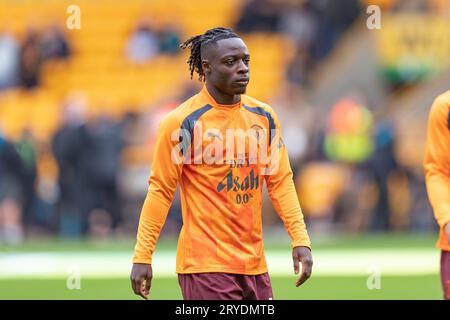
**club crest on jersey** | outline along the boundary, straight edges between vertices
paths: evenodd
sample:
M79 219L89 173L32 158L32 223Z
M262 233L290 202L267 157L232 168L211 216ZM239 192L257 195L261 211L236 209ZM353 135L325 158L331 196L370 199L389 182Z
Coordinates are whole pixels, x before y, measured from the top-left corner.
M260 140L263 136L264 132L264 128L259 125L255 124L256 125L251 126L250 130L250 134L255 136L257 140Z

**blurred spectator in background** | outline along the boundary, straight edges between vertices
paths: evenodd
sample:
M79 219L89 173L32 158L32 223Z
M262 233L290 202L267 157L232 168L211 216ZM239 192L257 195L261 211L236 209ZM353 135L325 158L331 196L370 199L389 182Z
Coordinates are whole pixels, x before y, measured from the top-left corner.
M123 144L123 148L121 154L121 167L118 173L118 191L121 202L121 206L122 212L128 213L121 216L121 220L119 225L115 232L116 236L130 235L136 231L139 218L140 211L142 207L142 202L145 198L148 187L148 173L151 153L151 149L146 142L150 135L146 133L151 130L152 125L148 118L136 112L129 112L124 115L119 125L121 138Z
M63 32L59 26L55 25L45 29L42 35L41 46L41 55L43 60L56 59L67 59L70 55L70 49L69 44Z
M175 25L167 25L162 28L158 33L158 37L160 48L160 52L163 54L169 54L173 55L180 52L179 46L181 42L179 31Z
M367 231L370 225L371 220L374 214L374 209L377 203L378 197L378 192L377 187L374 182L370 171L364 163L346 163L347 173L347 182L340 187L342 187L339 191L339 197L334 205L335 215L333 221L336 225L339 231L354 233L362 233Z
M366 106L360 92L355 92L341 99L331 109L329 115L326 134L323 147L326 155L329 159L346 165L350 172L347 184L343 185L342 196L335 204L336 212L334 222L340 223L344 230L352 232L361 232L367 230L377 199L377 190L366 162L373 156L374 145L372 133L374 124L373 114Z
M318 17L314 13L311 1L305 1L288 2L283 6L277 27L277 31L283 33L288 36L298 45L302 45L309 49L316 39L318 28Z
M380 231L385 231L389 229L391 216L391 208L389 204L389 199L388 180L393 178L392 174L399 168L394 154L395 136L394 129L391 123L384 121L377 124L374 131L374 143L375 145L374 152L368 163L378 190L378 200L376 208L369 227L373 230Z
M265 0L248 0L245 5L241 15L236 25L236 31L241 33L262 32L268 32L275 31L280 19L279 12L279 7L275 1Z
M114 122L106 116L101 115L98 117L94 118L87 122L85 138L81 152L82 156L82 167L85 185L83 189L83 208L85 223L84 231L91 237L103 237L111 234L121 221L121 202L118 190L117 177L120 170L120 156L123 146L124 147L119 124Z
M80 96L73 96L68 98L64 106L63 119L61 126L56 132L52 140L52 150L59 169L59 198L56 209L57 213L57 219L58 228L62 236L77 236L81 235L82 229L82 206L84 201L82 192L85 184L82 172L82 153L84 146L84 138L86 134L86 129L85 125L86 117L86 110L87 106L84 97Z
M299 198L312 229L325 233L333 231L362 232L367 229L377 200L377 191L370 172L367 167L366 163L372 154L373 144L371 135L373 122L372 113L360 102L357 96L341 99L332 107L324 124L319 119L324 117L312 111L308 117L314 125L308 130L311 135L304 162L300 165L299 174L296 180L299 190ZM323 134L322 126L327 128Z
M290 37L296 48L296 52L294 58L287 69L287 77L288 81L294 84L303 86L307 84L310 71L312 64L312 59L311 54L314 41L316 41L318 29L318 25L317 16L313 13L310 1L303 1L297 2L287 2L283 8L278 26L277 27L278 31L281 32Z
M308 113L308 107L302 99L300 90L294 89L292 87L286 86L271 103L276 106L280 123L283 128L283 140L289 152L289 158L294 177L295 177L301 161L305 157L309 142L309 136L306 128L307 124L311 119Z
M53 139L53 152L59 167L59 177L60 193L58 209L60 228L61 234L72 236L88 235L92 237L104 237L109 235L117 226L121 220L121 204L117 181L117 176L120 171L120 156L123 146L121 125L113 121L106 116L98 116L86 121L85 115L86 103L81 97L69 101L65 108L65 114L63 126L58 130Z
M301 43L297 45L295 55L293 59L289 65L286 76L289 83L294 85L301 86L307 86L309 83L309 79L310 73L312 66L312 62L310 52L307 46Z
M41 48L39 34L33 28L29 28L25 39L21 46L20 65L20 73L21 83L25 88L30 89L36 87L39 83L39 78L42 60L41 52Z
M35 198L35 186L37 175L37 165L36 142L30 129L24 129L20 138L16 143L15 146L18 153L21 158L23 164L24 174L23 204L23 213L24 217L23 221L25 225L29 225L35 222L34 219L33 205Z
M357 101L357 99L345 97L338 101L332 108L329 115L328 122L327 132L324 143L324 149L325 153L330 160L341 161L347 163L363 163L370 157L373 151L373 143L371 134L373 123L373 116L370 110Z
M6 139L2 133L0 127L0 243L10 244L12 245L20 243L23 239L24 234L23 231L22 211L24 200L24 194L27 181L26 176L26 169L19 154L12 143Z
M160 45L158 37L149 20L145 19L140 21L130 37L126 45L126 56L129 61L137 63L143 63L147 62L153 58L160 53Z
M18 83L19 79L19 47L16 40L12 35L5 31L4 32L0 31L0 90L8 88L14 86Z
M60 194L58 208L60 231L64 236L75 236L88 235L94 237L104 237L110 235L112 230L116 228L121 219L121 203L117 183L117 176L120 170L120 156L123 146L121 127L119 123L114 122L106 116L94 117L87 121L85 116L86 102L81 97L71 98L65 107L64 121L63 125L56 133L53 139L53 152L59 167L59 178Z
M323 0L319 1L310 1L313 10L317 16L318 22L318 36L314 44L314 58L318 61L323 59L329 54L336 43L342 35L352 24L359 16L362 12L361 8L362 8L359 0Z

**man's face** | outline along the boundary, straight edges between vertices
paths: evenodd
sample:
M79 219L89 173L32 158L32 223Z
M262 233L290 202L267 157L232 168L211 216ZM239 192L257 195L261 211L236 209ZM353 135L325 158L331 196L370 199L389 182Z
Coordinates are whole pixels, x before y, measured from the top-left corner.
M244 94L249 81L249 66L250 56L247 47L241 38L230 38L217 41L217 42L206 47L205 50L202 49L203 70L205 74L206 81L213 85L216 89L231 96L238 94Z

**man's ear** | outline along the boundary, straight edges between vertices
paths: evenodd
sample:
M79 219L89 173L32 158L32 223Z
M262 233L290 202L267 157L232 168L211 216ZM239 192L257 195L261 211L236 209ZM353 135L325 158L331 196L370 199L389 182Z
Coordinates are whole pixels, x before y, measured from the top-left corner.
M203 72L205 75L210 73L211 71L211 66L208 60L206 59L202 59L202 68Z

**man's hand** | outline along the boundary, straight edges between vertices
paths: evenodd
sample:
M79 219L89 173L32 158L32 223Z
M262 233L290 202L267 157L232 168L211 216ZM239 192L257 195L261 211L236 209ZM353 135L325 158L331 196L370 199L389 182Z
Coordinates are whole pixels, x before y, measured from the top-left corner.
M300 247L294 247L292 254L294 266L294 270L295 274L299 274L299 261L302 265L302 274L296 282L296 287L298 287L304 283L311 275L313 262L311 252L308 247L304 247L298 246Z
M446 235L448 241L450 244L450 222L448 222L444 227L444 231Z
M151 285L152 275L152 268L151 264L134 263L132 269L130 278L133 291L136 295L140 295L143 299L148 299L148 297Z

